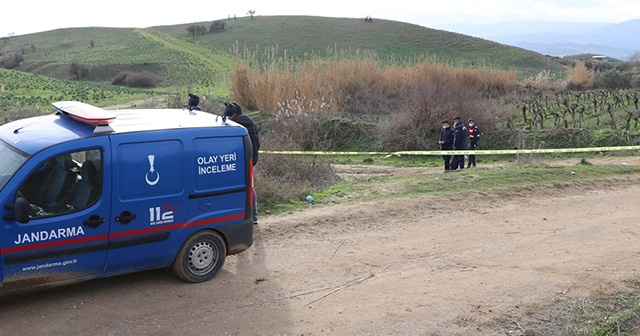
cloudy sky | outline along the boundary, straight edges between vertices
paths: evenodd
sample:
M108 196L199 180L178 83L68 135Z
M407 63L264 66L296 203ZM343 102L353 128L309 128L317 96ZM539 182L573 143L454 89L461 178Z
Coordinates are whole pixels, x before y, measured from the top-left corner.
M640 18L640 1L635 0L425 0L418 2L413 0L371 1L326 0L322 1L258 0L207 0L165 1L115 0L103 1L69 0L47 1L24 0L20 1L6 1L0 8L0 37L12 34L19 35L61 28L98 26L105 27L145 27L215 20L232 16L245 16L249 10L254 10L257 16L286 15L307 15L337 17L371 17L412 23L432 28L458 23L493 23L505 21L538 20L580 22L620 22Z

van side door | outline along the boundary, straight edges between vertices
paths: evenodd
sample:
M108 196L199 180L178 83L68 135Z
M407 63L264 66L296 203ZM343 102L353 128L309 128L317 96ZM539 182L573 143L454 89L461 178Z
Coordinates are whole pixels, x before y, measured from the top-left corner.
M179 246L172 242L175 238L175 232L179 230L187 215L185 203L188 199L185 189L187 177L184 170L185 155L184 150L185 144L182 139L171 137L169 131L121 134L112 137L114 167L112 212L112 225L110 233L110 249L107 256L106 273L128 272L150 268L165 267L171 264Z
M1 222L0 253L3 276L3 287L43 284L97 276L103 272L108 244L111 185L107 179L110 166L110 150L108 137L93 137L49 148L31 157L3 190L1 202L6 205L15 203L15 199L25 199L30 206L28 223L20 223L6 213Z

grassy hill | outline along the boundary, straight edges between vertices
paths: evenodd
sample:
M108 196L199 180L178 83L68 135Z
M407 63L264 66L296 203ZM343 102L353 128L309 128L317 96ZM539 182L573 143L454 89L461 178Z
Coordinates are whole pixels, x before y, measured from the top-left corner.
M335 18L298 16L248 17L224 20L225 31L193 36L187 30L189 24L153 27L144 29L122 28L70 28L0 39L0 60L14 54L22 55L24 61L15 71L66 80L74 79L68 68L74 62L88 66L89 72L82 82L108 83L121 71L150 72L162 78L162 91L182 92L188 90L219 96L228 95L230 73L234 66L233 50L250 50L257 58L289 57L299 60L330 55L373 53L383 62L401 62L422 60L426 58L449 64L487 66L509 69L517 69L520 74L533 74L545 70L560 73L565 71L560 64L537 53L459 34L394 21ZM0 95L6 97L13 94L6 75L2 75L0 84L3 88ZM18 95L38 95L39 88ZM38 100L46 101L51 94L45 94ZM194 23L209 27L211 22ZM39 81L28 79L33 85Z
M259 57L273 46L278 46L277 56L283 57L285 52L289 56L300 59L306 59L309 55L324 56L329 52L338 51L357 52L374 51L381 60L401 61L431 58L443 63L484 65L507 69L516 69L523 72L536 73L546 69L555 72L564 72L561 65L537 53L473 37L396 21L380 20L366 22L362 19L301 16L272 16L268 17L241 18L236 20L224 20L226 27L225 32L196 36L192 41L203 48L230 51L235 44L257 52ZM179 38L190 38L186 30L188 25L169 26L150 28Z
M537 72L544 70L563 71L560 65L536 53L469 36L389 20L376 20L369 22L360 19L295 16L273 16L224 20L226 31L193 37L185 30L190 24L156 27L141 29L119 28L70 28L14 37L1 45L0 52L20 52L25 56L24 71L59 77L65 72L55 67L76 62L86 63L102 69L93 76L94 80L105 80L106 75L121 70L149 70L167 76L166 81L170 84L178 84L186 78L206 78L208 71L229 71L233 63L228 54L236 44L249 49L261 51L277 46L280 54L303 59L311 54L322 56L329 50L357 52L373 51L383 60L408 60L431 56L438 61L456 64L466 64L470 62L503 68ZM208 27L209 22L198 23Z

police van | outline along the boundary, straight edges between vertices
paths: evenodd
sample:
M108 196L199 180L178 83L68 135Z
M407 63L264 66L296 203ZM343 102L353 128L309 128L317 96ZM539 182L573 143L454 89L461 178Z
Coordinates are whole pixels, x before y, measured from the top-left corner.
M4 207L0 229L0 293L31 287L55 285L155 268L171 267L179 277L188 282L201 282L211 279L223 266L226 256L241 253L253 244L252 197L252 146L245 127L206 112L175 109L147 109L108 111L78 101L54 102L55 114L14 121L0 126L0 201Z

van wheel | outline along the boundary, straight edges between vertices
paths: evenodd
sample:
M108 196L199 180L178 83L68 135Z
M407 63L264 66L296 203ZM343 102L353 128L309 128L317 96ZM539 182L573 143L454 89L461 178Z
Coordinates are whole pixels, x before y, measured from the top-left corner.
M221 269L224 263L227 252L225 243L221 236L217 233L210 231L202 231L194 234L188 238L182 246L173 264L173 270L183 280L189 282L201 282L209 280Z

